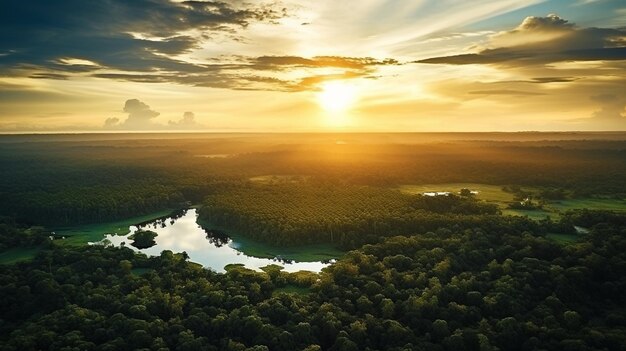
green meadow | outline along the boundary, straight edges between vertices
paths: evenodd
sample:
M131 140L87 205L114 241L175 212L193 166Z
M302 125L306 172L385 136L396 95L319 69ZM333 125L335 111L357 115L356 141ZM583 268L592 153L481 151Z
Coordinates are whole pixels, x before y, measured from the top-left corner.
M558 219L559 215L558 213L546 211L545 209L532 209L534 210L516 209L505 208L501 210L503 215L517 216L521 216L530 218L530 219L538 221L543 220L549 217L554 219Z
M621 211L626 211L626 199L615 199L593 198L584 198L582 199L569 199L551 202L549 203L549 207L558 211L564 211L584 208L596 210Z
M565 245L573 243L577 241L579 237L575 234L570 234L552 233L548 233L546 237L559 243Z
M28 248L19 247L15 248L0 252L0 264L10 264L23 261L29 260L36 256L36 254L41 251L41 247L34 247Z
M297 183L305 180L311 177L300 175L281 175L277 174L275 175L265 175L250 177L249 180L254 183L263 184L291 183Z
M473 195L479 200L497 204L505 215L524 216L534 220L542 220L548 217L558 219L560 214L569 210L582 209L598 210L621 211L626 211L626 199L596 198L585 198L567 199L555 201L549 201L540 209L527 210L521 209L512 209L508 208L508 204L514 201L514 194L502 190L502 186L476 183L443 183L441 184L405 185L400 186L398 190L410 194L421 194L429 192L449 192L457 194L463 187L479 193ZM522 190L537 194L541 191L541 187L522 187Z

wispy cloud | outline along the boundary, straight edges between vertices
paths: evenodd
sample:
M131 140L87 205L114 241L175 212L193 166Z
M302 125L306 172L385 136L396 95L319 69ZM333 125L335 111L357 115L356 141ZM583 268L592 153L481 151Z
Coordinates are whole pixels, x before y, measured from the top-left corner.
M605 0L579 0L573 5L576 6L582 6L591 4L603 1Z
M316 84L328 80L365 77L374 73L377 67L391 65L400 65L401 63L393 59L384 59L380 60L369 57L355 57L321 56L309 58L298 56L262 56L258 57L238 57L224 58L223 61L215 60L210 64L202 64L203 71L199 73L191 72L159 72L138 74L134 73L93 73L93 77L109 79L147 83L171 83L238 90L256 90L293 91L316 90Z

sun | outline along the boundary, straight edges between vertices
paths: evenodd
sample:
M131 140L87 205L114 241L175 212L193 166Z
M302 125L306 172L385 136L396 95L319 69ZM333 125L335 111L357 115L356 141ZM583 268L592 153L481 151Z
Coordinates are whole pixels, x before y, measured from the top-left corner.
M337 114L347 111L356 101L357 95L356 88L352 85L338 81L331 81L323 84L321 92L317 95L318 102L323 109L329 113L333 114Z

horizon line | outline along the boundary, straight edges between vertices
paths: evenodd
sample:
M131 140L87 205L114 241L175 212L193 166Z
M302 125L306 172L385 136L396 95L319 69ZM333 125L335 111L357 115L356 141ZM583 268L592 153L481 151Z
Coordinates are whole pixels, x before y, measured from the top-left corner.
M141 134L552 134L556 133L561 134L617 134L626 133L626 130L548 130L550 131L534 130L506 131L499 130L473 131L342 131L338 130L330 131L223 131L152 131L149 130L145 131L26 131L6 132L0 131L0 136L23 136L46 135L118 135Z

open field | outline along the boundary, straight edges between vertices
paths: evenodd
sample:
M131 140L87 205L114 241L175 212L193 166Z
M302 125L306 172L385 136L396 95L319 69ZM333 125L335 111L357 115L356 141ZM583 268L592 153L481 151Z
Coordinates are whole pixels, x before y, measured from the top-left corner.
M305 180L310 177L299 175L264 175L262 176L255 176L248 179L252 182L262 184L268 184L289 183L297 183Z
M315 244L296 246L282 247L278 248L274 246L249 239L244 236L235 236L231 237L234 243L233 247L245 254L249 256L264 258L273 258L278 256L282 259L289 260L293 260L299 262L305 262L322 261L340 258L345 252L338 249L328 244Z
M549 233L546 237L564 245L570 244L578 240L578 236L574 234L565 234L553 233Z
M420 194L432 192L449 192L457 194L463 187L478 192L475 197L480 200L497 204L504 215L526 216L534 220L542 220L548 217L555 218L559 218L560 213L570 210L581 209L619 211L626 211L626 200L613 199L607 198L585 198L569 199L554 201L550 201L541 209L528 210L520 209L512 209L508 208L508 204L514 201L514 194L502 190L502 186L476 183L444 183L440 184L404 185L399 187L400 191L410 194ZM521 190L537 194L541 191L541 187L534 187L524 186Z
M410 194L421 194L429 192L449 192L457 194L461 189L466 188L472 191L477 191L478 193L474 195L477 199L500 204L506 204L514 200L513 194L503 191L501 185L495 185L475 183L445 183L441 184L406 185L399 186L400 191ZM524 190L534 190L530 189L524 188Z
M548 207L560 211L564 211L584 208L596 210L621 211L626 211L626 200L590 198L584 199L569 199L556 201L548 203Z
M549 212L543 209L526 210L522 209L512 209L506 208L501 210L503 215L520 216L524 216L529 218L533 220L543 220L549 217L555 219L559 219L559 213Z
M41 248L37 247L31 248L27 248L17 247L4 251L0 253L0 264L10 264L14 263L28 260L32 259L35 255L41 251Z

